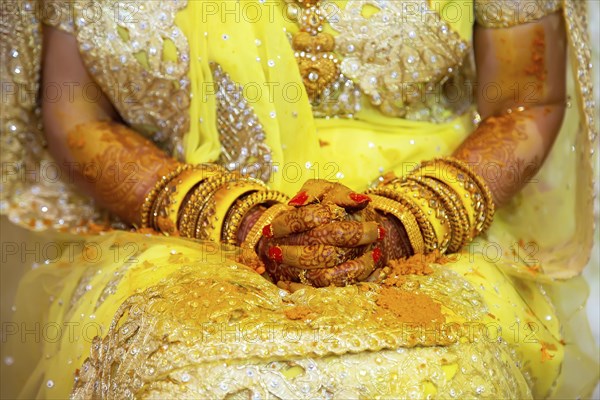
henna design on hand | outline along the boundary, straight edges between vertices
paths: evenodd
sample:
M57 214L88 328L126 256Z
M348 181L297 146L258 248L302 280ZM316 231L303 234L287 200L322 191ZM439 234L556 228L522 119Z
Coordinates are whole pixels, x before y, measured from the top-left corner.
M321 225L334 221L338 221L344 219L347 215L344 209L331 203L325 204L312 204L289 211L281 214L274 219L271 225L271 233L274 238L283 237L293 233L298 233L307 231Z
M302 233L292 234L278 240L278 244L295 245L314 245L319 244L343 247L355 247L370 244L378 240L379 230L380 225L373 221L369 222L343 221L335 221L333 222L319 226L311 230Z
M472 165L477 173L486 181L497 205L504 204L527 183L540 167L540 160L536 157L528 157L525 153L532 150L520 148L522 144L530 139L525 125L532 122L532 118L525 112L490 117L482 122L478 129L454 152L455 157L462 159Z
M319 269L330 268L349 260L359 256L362 252L360 248L344 248L320 244L315 245L301 246L294 246L284 245L274 246L269 249L270 258L279 263L293 267L303 269ZM272 251L277 249L277 253Z

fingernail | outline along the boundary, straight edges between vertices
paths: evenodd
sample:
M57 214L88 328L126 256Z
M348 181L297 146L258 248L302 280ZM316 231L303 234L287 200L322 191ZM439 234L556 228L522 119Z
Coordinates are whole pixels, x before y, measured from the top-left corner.
M267 238L272 238L274 234L272 229L272 225L271 224L267 224L269 225L264 226L262 230L262 235Z
M380 259L382 255L381 251L379 248L375 248L373 251L372 256L375 263L376 265Z
M371 201L371 199L368 195L352 192L354 193L350 193L349 198L358 203L362 203Z
M291 199L288 203L288 205L293 206L301 206L307 201L309 196L308 195L305 191L299 193Z
M380 225L377 229L378 231L378 235L377 239L379 240L383 240L385 238L386 232L384 228Z
M282 250L279 246L274 246L270 248L268 252L269 258L279 263L283 262L283 255Z

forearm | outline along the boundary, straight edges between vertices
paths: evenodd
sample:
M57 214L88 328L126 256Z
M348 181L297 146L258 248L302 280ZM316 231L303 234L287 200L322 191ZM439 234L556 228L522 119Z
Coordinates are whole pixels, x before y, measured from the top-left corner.
M75 182L97 201L102 206L125 221L140 226L141 208L147 194L156 184L159 179L177 167L179 163L142 136L124 125L113 122L90 122L75 126L72 130L67 133L64 146L67 150L63 163L71 164Z
M537 173L548 154L560 129L565 110L566 98L565 80L566 68L566 41L563 19L560 13L554 13L534 22L503 29L486 28L476 25L474 39L478 81L477 100L478 109L483 121L471 136L455 151L454 156L470 164L488 185L497 206L503 205L527 183ZM491 86L497 89L493 95L488 90Z
M59 166L65 170L70 182L89 194L101 205L127 222L139 225L141 208L146 194L156 183L165 171L175 168L177 163L153 144L131 129L116 122L119 118L118 113L88 73L79 53L77 43L73 36L51 27L44 26L43 66L42 93L54 93L52 87L67 87L71 89L68 94L57 98L41 97L44 130L50 152ZM98 94L92 101L82 89L96 87Z
M546 105L537 105L521 111L515 110L485 119L474 132L462 144L454 153L453 156L466 162L484 179L492 193L496 206L501 206L522 189L540 169L553 144L555 138L560 128L564 113L564 103Z

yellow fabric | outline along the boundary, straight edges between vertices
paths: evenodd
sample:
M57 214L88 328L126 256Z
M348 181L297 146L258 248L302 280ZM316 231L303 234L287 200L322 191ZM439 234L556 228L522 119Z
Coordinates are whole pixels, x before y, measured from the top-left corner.
M176 24L190 37L190 75L192 82L191 128L185 139L186 161L194 163L214 161L219 155L218 134L214 120L215 111L214 96L209 96L212 80L209 63L216 62L242 87L259 87L260 95L257 101L251 103L267 134L267 142L273 152L274 165L280 166L268 183L274 188L293 195L306 179L319 178L337 181L361 191L384 171L393 171L401 175L422 160L450 153L472 130L471 116L467 114L445 124L418 122L384 116L369 104L364 103L355 120L339 119L314 119L306 93L296 102L289 102L282 88L287 84L303 88L296 60L285 32L296 32L298 28L292 20L283 18L284 2L272 2L259 23L241 23L232 15L225 14L222 7L217 7L218 12L207 13L208 6L199 1L195 1L176 16ZM472 27L463 21L458 32L465 39L470 37ZM255 2L246 0L236 9L245 10L246 4ZM335 1L339 7L344 7L344 1ZM269 60L276 62L274 68L268 65ZM275 112L276 118L271 117L271 112Z
M268 183L271 187L293 195L306 179L319 178L338 181L358 191L362 191L382 173L392 171L398 175L403 175L421 161L450 154L473 129L472 116L469 112L447 123L434 124L384 116L365 99L354 119L314 119L305 91L299 100L289 101L282 89L286 85L303 88L296 61L286 34L299 30L291 18L283 18L285 2L268 2L258 19L245 10L253 4L259 8L257 0L245 0L229 15L225 4L208 5L200 1L194 1L176 17L176 22L190 39L190 74L192 81L191 129L185 138L186 161L193 163L215 161L219 153L218 134L215 121L215 107L209 62L217 62L242 88L258 88L259 95L251 104L265 130L276 168ZM591 239L587 213L590 209L587 176L579 178L576 173L586 161L574 151L576 135L582 136L578 127L579 109L570 106L566 113L564 127L542 169L511 203L498 212L489 234L490 240L500 243L506 252L518 242L535 243L535 256L526 262L530 265L542 265L544 273L537 279L568 278L581 268L585 257L578 249ZM472 34L473 12L471 3L451 0L430 1L431 9L437 11L463 39L469 42ZM522 274L521 265L505 261L505 267ZM570 79L569 96L576 99L575 87ZM335 4L344 9L344 0L336 0ZM326 24L325 32L336 33ZM274 61L274 66L269 66L269 60Z
M529 249L516 247L517 239L537 238L540 246L558 244L570 235L575 226L553 229L552 223L569 221L574 195L563 202L555 200L565 193L574 194L565 186L575 165L575 158L561 147L570 139L562 134L550 163L540 175L540 183L515 201L513 207L501 213L487 239L479 239L443 267L437 267L433 280L424 279L421 285L451 315L471 308L480 312L475 320L465 320L485 326L492 337L500 331L506 345L496 340L445 346L406 348L367 343L360 352L349 346L316 354L311 344L293 344L280 338L280 344L287 352L259 354L262 342L245 342L237 350L254 356L240 357L236 352L217 361L194 357L196 332L181 336L180 344L190 350L173 353L157 350L151 364L144 364L146 337L128 351L126 360L144 376L146 384L159 383L143 395L160 397L192 395L186 390L223 395L245 387L267 396L298 397L306 395L302 388L321 387L314 397L324 396L328 389L340 397L365 396L399 397L437 395L508 397L547 396L554 390L565 351L557 315L539 278L544 275L533 272L523 263L536 264ZM232 303L255 307L238 318L256 318L263 322L284 317L286 310L295 305L344 303L373 304L372 295L355 287L310 289L282 300L277 289L262 278L227 258L222 248L175 238L149 237L117 231L109 235L87 238L83 243L95 253L68 254L27 274L17 299L16 332L9 335L5 354L15 359L6 376L23 397L67 397L73 385L72 376L90 354L92 335L108 338L111 322L120 330L122 321L114 317L123 302L141 295L140 312L149 338L152 331L176 336L181 326L196 326L197 320L214 315L176 313L196 307L213 310L216 319L235 314L229 305L217 303L220 295L192 297L195 287L188 282L208 279L215 284L244 290L226 293ZM278 82L302 84L284 29L296 29L276 11L269 14L272 20L246 23L203 12L210 1L190 1L187 8L178 14L176 22L188 38L190 48L192 96L190 133L184 138L187 162L214 161L220 153L209 62L217 62L238 84L262 87L262 98L252 105L267 133L267 140L279 169L269 184L292 195L307 178L335 179L360 191L382 172L391 170L401 175L422 159L448 154L473 130L469 112L444 125L384 117L366 103L355 119L314 119L305 95L296 103L287 102L278 89L269 100L268 83ZM32 346L31 338L22 339L22 323L33 324L58 324L63 332L56 341L46 336L40 347ZM344 326L352 316L326 307L319 318L330 319L330 326L343 325L347 334L360 331L359 321L352 327ZM470 38L472 25L466 17L448 23L464 38ZM530 206L529 197L539 201L540 186L545 199L553 199L542 212ZM143 306L154 292L165 298L164 308ZM456 6L468 11L466 1L436 1L442 11ZM152 377L145 368L151 366L174 367L162 377ZM373 331L379 340L397 327L382 324ZM555 179L558 172L556 161L564 161L564 179ZM446 303L451 284L463 288L452 293L455 303ZM108 370L123 384L128 373ZM166 46L164 57L176 59L173 48ZM580 360L579 373L595 363ZM45 302L52 304L46 313L35 305ZM183 368L176 365L189 354L191 360ZM594 379L582 372L579 380L588 382ZM298 321L308 331L311 322ZM543 221L543 215L553 215L552 221ZM445 350L454 357L446 361ZM249 370L256 379L249 382Z
M427 392L432 381L442 397L453 390L471 397L482 391L491 397L528 396L530 388L536 397L547 395L557 377L563 355L556 315L542 287L533 281L512 280L492 263L485 244L474 244L470 250L456 255L452 263L437 268L431 279L422 279L420 290L444 305L443 312L462 325L464 340L447 347L449 361L438 365L439 347L406 348L399 353L386 345L386 333L404 327L382 324L376 329L369 310L374 294L356 287L308 289L282 300L277 288L249 269L234 266L226 252L209 243L201 244L176 238L146 237L130 233L117 232L69 247L63 242L55 242L64 252L46 266L30 272L23 284L32 291L20 292L15 304L36 307L31 300L50 302L48 315L31 314L29 320L16 320L6 336L16 363L10 369L15 387L25 386L20 396L27 398L65 398L72 389L72 375L76 369L82 371L95 335L116 340L110 333L111 324L134 327L131 308L128 318L115 318L118 307L131 296L141 296L137 312L140 329L155 331L157 336L166 335L165 351L152 357L143 353L144 346L151 346L150 333L136 335L125 366L141 370L175 362L173 358L200 351L197 361L189 360L183 369L196 380L213 384L237 379L246 372L242 366L269 365L274 361L298 363L317 362L319 376L343 365L348 375L359 380L350 383L337 376L331 381L334 391L355 390L370 398L374 394L405 397L411 392L415 377L402 363L422 362L433 363L429 368L443 368L449 376L442 380L426 374L415 381ZM212 338L202 337L199 327L223 324L235 333L235 328L265 324L277 327L280 319L286 322L285 312L295 306L322 307L316 321L286 321L296 325L289 332L303 332L308 341L291 341L275 335L275 345L282 348L277 355L269 353L251 357L270 343L225 335L217 340L217 354L223 355L230 368L226 372L206 370ZM316 327L329 329L320 340L326 348L336 336L343 345L325 358L312 354ZM183 351L167 352L167 343L176 343L181 326L190 331ZM254 390L267 385L274 375L267 371L257 375L255 384L246 386ZM175 318L151 302L156 296L171 305ZM373 337L354 345L354 350L344 349L349 343L347 334L357 339L363 337L362 331ZM169 375L145 376L148 382L160 382L180 370L174 364ZM307 374L289 379L287 384L299 391ZM369 348L376 351L363 354L362 362L356 362L357 348ZM122 384L127 370L122 369L112 380ZM382 386L381 378L387 381L396 375L394 385ZM41 355L39 363L33 372L27 367ZM177 393L165 389L158 395L172 397ZM35 339L43 344L37 354L32 343ZM399 364L376 361L378 355L385 360L396 360ZM235 309L241 316L238 320L230 318ZM467 370L457 373L451 370L458 366ZM486 382L489 370L497 375ZM240 304L252 307L240 313ZM219 292L227 300L219 304ZM226 293L218 288L229 283ZM478 319L463 319L467 316L479 315ZM201 287L201 281L209 282L209 286ZM157 314L158 325L151 324ZM375 372L381 379L373 381ZM508 345L498 342L500 336ZM189 294L197 291L197 299ZM36 323L45 328L34 329ZM243 289L236 294L235 286ZM105 357L112 352L104 350Z

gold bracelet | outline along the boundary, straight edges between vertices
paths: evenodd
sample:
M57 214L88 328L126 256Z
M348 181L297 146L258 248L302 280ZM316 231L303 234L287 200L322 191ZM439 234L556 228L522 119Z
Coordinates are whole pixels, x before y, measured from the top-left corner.
M410 198L412 198L414 202L421 210L427 218L433 229L435 240L430 246L429 251L438 250L443 253L447 250L451 237L451 228L448 217L441 201L437 195L428 188L406 179L400 186L398 190Z
M211 190L208 185L208 179L212 177L212 181L216 180L221 176L231 174L223 168L214 164L201 164L204 168L208 169L208 173L207 177L191 190L191 193L179 217L178 227L180 231L181 236L193 238L195 235L195 228L198 217L210 193L207 189Z
M232 244L237 244L237 234L241 223L246 214L253 208L262 204L271 205L275 205L279 203L285 203L289 201L289 197L281 192L268 190L254 193L243 198L238 199L235 204L232 205L224 224L222 238L225 243Z
M169 192L163 188L158 195L152 210L151 219L150 223L153 229L160 231L159 225L159 221L166 218L166 209L165 205L167 196Z
M198 207L198 199L197 192L201 184L199 184L192 188L190 193L191 193L182 209L179 217L178 228L181 236L186 237L193 237L193 229L197 216L195 212Z
M213 229L209 224L208 217L214 214L215 210L214 204L212 200L214 193L222 186L230 182L240 179L240 174L229 173L223 175L210 178L205 181L198 187L194 193L195 197L194 210L190 220L190 227L188 230L190 236L199 239L208 240L210 236L209 229Z
M437 246L437 238L433 226L421 209L416 204L415 200L402 192L400 187L396 185L392 185L392 187L386 186L380 188L368 190L366 194L373 193L380 196L388 198L400 203L412 213L415 217L419 226L425 244L424 251L428 253L434 250Z
M214 241L221 241L225 227L228 222L227 216L228 212L232 206L241 197L247 195L250 197L258 195L266 192L264 183L259 183L245 179L229 183L222 186L212 195L212 200L215 204L215 215L212 217L215 222L219 224L220 228L212 231L211 234L210 239Z
M156 201L159 194L168 184L171 180L184 171L193 167L189 164L182 164L167 174L162 176L156 183L154 187L149 191L145 198L141 208L141 228L149 228L150 213Z
M277 216L286 211L293 209L293 207L287 205L286 200L280 204L276 204L268 208L259 218L250 230L241 246L243 248L249 249L255 252L255 248L262 236L262 232L263 228L272 222Z
M467 213L469 220L469 240L476 236L489 226L493 217L493 210L494 206L491 197L488 198L484 193L487 188L480 189L480 184L484 184L482 180L472 172L467 173L463 168L469 170L465 165L459 168L447 159L437 159L433 161L424 163L421 168L417 173L423 176L427 176L436 179L452 190L458 197L466 209L471 211Z
M463 161L452 157L447 157L445 160L449 163L469 176L475 183L481 194L485 207L485 216L481 227L480 232L486 231L492 223L495 212L495 205L492 194L487 184L483 178L473 170L473 168Z
M439 181L433 178L417 176L410 176L406 178L412 180L418 184L425 186L437 194L444 207L446 208L447 214L451 228L451 238L447 250L451 252L455 252L461 249L469 240L467 239L468 235L469 223L468 217L462 203L458 199L449 189L449 188Z
M228 201L224 203L227 208L226 212L223 218L223 223L221 239L224 243L233 244L238 244L234 237L241 222L244 216L236 213L236 205L252 194L243 194L234 198L233 201ZM252 178L244 178L244 181L251 185L257 185L260 187L253 192L263 192L267 191L266 186L263 182Z
M376 195L370 195L372 200L372 204L375 209L391 215L401 222L407 234L410 244L412 248L413 254L423 254L425 250L424 240L415 216L404 208L400 203L390 199Z
M204 164L187 170L183 172L169 182L165 188L167 195L162 205L164 212L164 216L158 220L158 227L161 231L171 235L179 234L180 213L184 200L190 191L200 183L213 177L222 175L224 173L214 168L207 169L208 165Z

